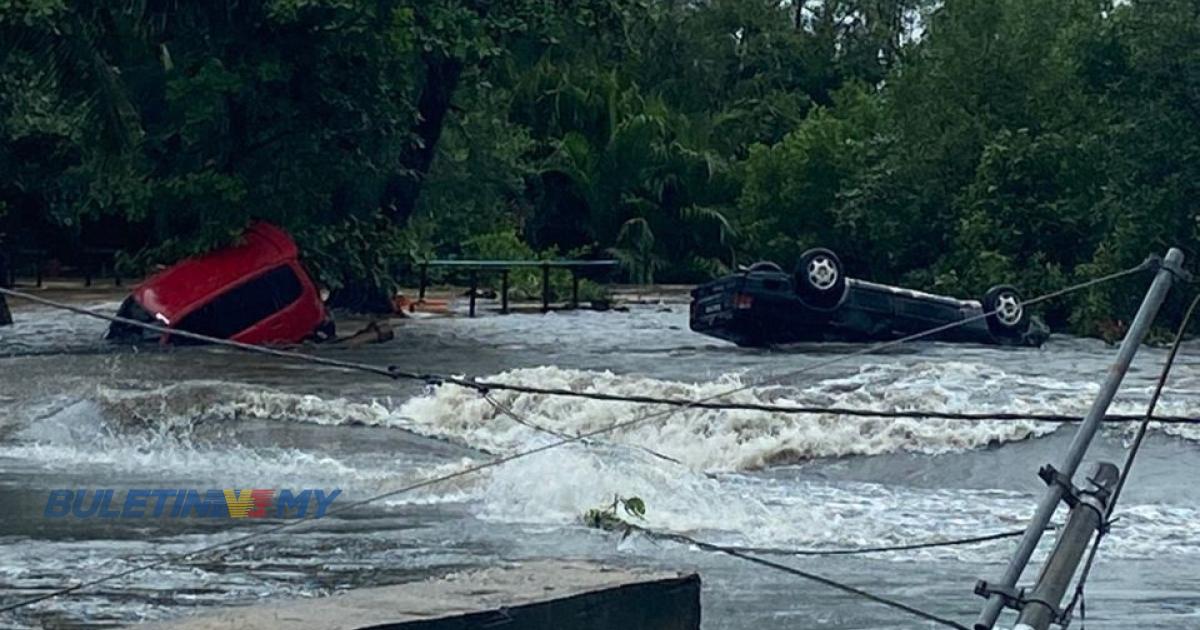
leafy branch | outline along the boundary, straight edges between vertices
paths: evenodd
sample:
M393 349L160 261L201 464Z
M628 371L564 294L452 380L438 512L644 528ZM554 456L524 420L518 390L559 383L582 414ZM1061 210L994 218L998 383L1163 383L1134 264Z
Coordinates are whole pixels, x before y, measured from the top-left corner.
M624 498L615 494L612 503L602 507L587 510L583 517L583 521L586 526L607 531L623 531L626 537L636 526L622 518L621 512L630 517L640 520L644 520L646 511L645 503L640 497L634 497Z

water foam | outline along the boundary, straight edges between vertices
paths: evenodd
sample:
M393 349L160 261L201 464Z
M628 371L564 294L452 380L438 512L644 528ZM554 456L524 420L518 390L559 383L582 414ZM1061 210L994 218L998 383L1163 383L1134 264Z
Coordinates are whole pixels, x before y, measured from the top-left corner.
M60 396L25 410L32 418L0 446L0 457L48 472L72 475L93 473L130 479L152 477L231 484L257 483L270 487L352 485L367 492L418 468L395 461L392 453L357 453L345 456L316 449L246 444L226 436L243 421L295 419L323 426L373 422L389 415L381 403L358 404L283 393L221 382L182 382L157 388L129 390L116 387L97 387L83 398Z
M1015 493L917 489L858 482L819 482L776 479L751 473L765 466L814 458L899 452L938 453L961 451L1047 434L1058 426L1031 422L971 422L873 419L688 409L604 437L608 442L566 446L385 503L477 502L480 517L497 521L563 525L618 495L643 497L651 508L647 524L667 530L710 533L723 542L766 546L837 547L911 542L939 535L975 535L1020 526L1032 508L1032 497ZM67 469L85 465L132 473L158 472L189 478L248 478L294 485L295 480L353 480L380 489L404 484L391 462L359 456L350 461L311 451L202 443L203 430L255 420L401 428L496 453L512 453L552 439L504 416L475 391L453 386L437 387L394 408L391 401L357 402L300 395L216 381L191 381L150 389L100 387L87 399L47 406L41 420L0 451L0 457L20 457ZM942 362L907 366L869 364L850 374L801 387L755 386L727 398L739 402L956 410L1025 409L1031 412L1082 408L1094 393L1084 384L1011 374L970 363ZM681 398L702 398L745 384L737 374L697 384L596 372L544 367L509 371L492 377L508 383ZM520 415L570 434L595 430L660 408L609 402L493 391L493 395ZM1114 555L1152 556L1165 538L1177 540L1184 553L1199 552L1188 540L1199 511L1177 506L1141 505L1122 522L1128 533L1113 543ZM927 552L963 558L995 558L1005 542L980 547ZM416 471L417 480L448 473L479 462L470 458ZM648 446L683 461L674 465L627 446Z
M863 482L802 481L764 477L752 471L765 466L814 458L906 452L933 454L962 451L1044 435L1059 429L1059 425L1031 422L977 422L846 418L833 415L794 415L747 411L686 410L605 436L610 445L571 445L515 461L489 472L479 493L481 517L505 522L566 525L577 522L584 511L610 503L615 495L642 497L650 508L645 525L662 530L700 533L705 538L733 544L803 548L830 548L903 544L942 537L983 535L1025 526L1037 499L1028 493L958 489L922 489ZM847 376L827 379L804 387L751 387L726 399L741 402L961 411L1016 411L1082 414L1095 394L1095 384L1016 374L974 363L933 362L904 366L872 363ZM472 391L449 385L405 402L398 414L405 428L503 454L550 439L512 421ZM734 374L712 382L693 384L599 372L544 367L509 371L492 377L505 383L694 399L740 387L746 382ZM1176 553L1200 555L1192 528L1200 510L1169 505L1133 505L1105 550L1111 558L1145 558L1163 554L1162 540L1177 540ZM536 396L495 390L490 394L525 418L564 433L584 433L660 409L612 402ZM951 558L967 561L1000 561L1011 552L1011 540L986 544L883 555L898 560ZM1115 411L1137 413L1149 392L1137 388L1118 401ZM629 446L649 446L684 462L675 466ZM1171 412L1188 408L1181 400Z
M642 524L655 530L691 533L707 541L726 544L799 549L837 549L909 544L947 538L977 536L1024 528L1036 504L1036 496L1018 491L914 488L867 482L839 482L766 478L752 474L737 473L708 476L667 464L629 449L568 447L534 455L491 471L479 493L481 518L508 523L531 523L562 526L577 523L587 510L606 506L615 496L643 498L648 510ZM1106 542L1106 558L1147 558L1166 554L1200 556L1200 541L1193 530L1200 511L1188 506L1130 505ZM872 554L876 557L898 561L954 559L973 563L1005 560L1012 551L1012 539L975 545ZM1039 559L1052 547L1049 543L1041 548ZM1062 522L1066 515L1060 511L1055 520Z
M222 381L191 380L149 389L137 389L101 386L96 389L95 399L108 419L127 428L142 428L154 431L189 431L202 423L233 423L244 420L290 420L322 425L342 425L361 424L373 426L387 425L392 414L384 402L353 402L342 399L327 400L314 395L301 395L242 384Z
M696 468L707 470L747 470L817 458L879 454L903 451L933 454L971 449L1029 438L1054 431L1057 426L1033 422L972 422L937 420L856 418L832 414L788 414L741 410L676 409L673 414L610 433L604 438L627 445L649 445ZM867 366L851 377L826 380L807 388L749 387L722 399L734 402L829 406L839 405L888 409L932 408L938 410L980 409L975 400L991 393L975 387L950 388L929 369L947 373L978 368L969 364L940 364L900 375L890 374L890 366ZM518 449L530 435L471 390L446 385L429 394L406 401L399 414L411 421L406 427L433 436L464 441L471 446L502 452ZM715 381L694 384L598 372L544 367L507 371L492 378L509 384L699 400L745 386L741 376L731 374ZM518 414L541 425L570 434L591 432L645 414L663 411L663 407L559 397L551 397L496 390L491 394ZM892 380L894 386L880 386L880 381ZM1005 386L997 382L996 392Z
M672 409L655 406L497 391L491 395L523 417L565 434L591 432L645 414L672 413L604 436L606 440L633 445L648 445L697 469L720 471L748 470L821 458L906 452L932 454L964 451L1042 436L1056 430L1058 425L1028 421L968 421L847 417L835 414L784 414L745 410ZM298 394L222 381L193 380L151 388L120 385L95 387L89 396L109 425L120 431L190 436L196 429L229 426L248 420L300 422L327 426L356 425L401 428L489 452L504 453L520 449L539 434L505 417L475 391L450 385L434 388L397 406L392 400L355 401ZM849 374L798 386L755 385L721 398L731 402L905 410L1083 413L1095 394L1096 384L1012 373L975 362L930 361L910 364L870 363ZM697 383L552 367L510 370L487 378L511 384L699 400L747 385L739 373ZM1163 414L1195 415L1200 403L1183 391L1168 390L1158 410ZM1113 406L1114 413L1141 413L1149 387L1126 389ZM1200 426L1170 425L1159 430L1185 439L1200 440Z

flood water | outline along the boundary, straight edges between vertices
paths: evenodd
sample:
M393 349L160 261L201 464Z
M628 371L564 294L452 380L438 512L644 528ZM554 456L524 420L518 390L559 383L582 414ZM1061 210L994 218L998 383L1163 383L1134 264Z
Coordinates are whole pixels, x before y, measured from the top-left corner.
M1059 459L1075 428L1033 423L871 419L688 409L614 433L601 441L564 446L473 475L314 521L227 554L147 571L0 616L0 627L101 627L185 615L207 607L252 603L271 597L314 596L356 586L391 584L530 558L576 558L701 573L705 628L931 628L931 624L798 578L678 545L586 529L580 515L621 495L645 500L647 526L723 543L802 548L873 546L994 533L1023 526L1042 492L1036 469ZM0 601L7 603L246 533L265 524L256 520L47 518L43 512L52 489L137 488L338 488L336 506L552 440L498 413L479 394L451 386L436 387L211 348L135 349L104 344L104 323L39 307L20 307L15 327L0 331ZM312 348L322 355L428 372L464 374L529 385L698 398L739 385L753 385L734 400L879 408L1075 413L1086 409L1116 350L1096 341L1057 337L1038 350L921 343L859 357L776 383L771 378L862 347L823 343L773 352L741 349L689 332L686 304L635 305L628 313L579 312L402 321L392 343L360 348ZM1087 590L1087 628L1200 628L1200 426L1152 429ZM1015 543L1008 539L983 545L859 556L781 560L969 624L983 602L971 592L977 578L997 579ZM587 431L630 418L646 409L617 403L496 392L491 395L533 421L566 433ZM1188 346L1178 362L1159 412L1200 416L1200 346ZM1146 348L1139 356L1113 411L1143 412L1165 351ZM1130 429L1111 425L1102 431L1088 459L1123 460ZM681 463L652 457L641 446L649 446Z

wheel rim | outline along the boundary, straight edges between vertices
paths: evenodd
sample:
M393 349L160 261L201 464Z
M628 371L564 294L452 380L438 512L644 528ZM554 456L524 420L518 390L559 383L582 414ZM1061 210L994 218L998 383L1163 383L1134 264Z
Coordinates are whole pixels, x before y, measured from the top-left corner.
M1008 327L1016 326L1020 321L1023 315L1023 306L1015 294L1011 293L1003 293L997 296L995 312L999 322Z
M808 262L806 272L810 283L817 289L823 291L831 289L838 280L839 274L835 264L830 257L823 255L818 255Z

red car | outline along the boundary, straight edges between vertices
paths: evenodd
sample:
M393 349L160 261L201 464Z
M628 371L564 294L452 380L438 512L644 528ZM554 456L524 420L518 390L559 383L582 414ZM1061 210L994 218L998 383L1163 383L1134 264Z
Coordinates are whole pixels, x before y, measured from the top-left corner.
M299 261L297 247L288 234L276 226L257 221L248 228L239 244L185 260L149 278L135 287L118 312L119 316L169 328L252 344L281 344L301 342L306 339L332 336L332 321L315 285ZM112 323L106 338L122 340L156 338L163 343L196 343L190 339L168 334L159 335L128 324Z

